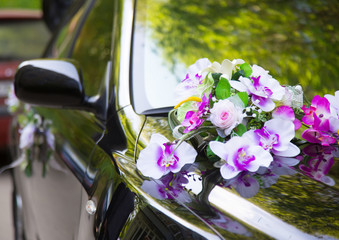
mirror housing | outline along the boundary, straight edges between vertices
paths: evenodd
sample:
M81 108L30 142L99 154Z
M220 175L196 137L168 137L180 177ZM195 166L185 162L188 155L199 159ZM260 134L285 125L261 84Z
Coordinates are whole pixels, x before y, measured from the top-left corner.
M98 96L88 97L84 94L82 75L80 70L76 66L74 62L62 60L43 59L25 61L19 65L15 78L14 85L15 93L18 99L29 104L48 107L61 108L66 108L89 111L99 115L103 112L103 106Z
M56 60L29 60L31 61L26 61L20 64L17 71L14 84L16 97L23 101L30 104L57 107L67 107L78 106L83 103L85 98L82 83L82 78L77 69L71 62Z

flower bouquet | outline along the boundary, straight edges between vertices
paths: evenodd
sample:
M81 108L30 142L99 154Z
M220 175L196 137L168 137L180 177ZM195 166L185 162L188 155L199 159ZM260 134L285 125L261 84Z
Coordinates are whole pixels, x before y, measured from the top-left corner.
M9 111L16 119L19 136L20 134L19 143L19 148L21 153L17 160L1 169L0 168L0 173L10 168L16 167L20 165L24 168L26 176L31 176L33 167L32 166L34 159L40 159L43 163L42 176L46 176L47 167L47 163L55 149L55 137L51 130L51 121L45 119L35 112L35 111L29 104L25 104L19 101L14 92L14 85L12 85L7 97L6 102Z
M307 143L316 143L325 146L337 145L339 138L339 90L334 95L315 96L309 106L303 104L303 92L301 86L283 86L264 69L257 65L251 65L238 58L232 61L226 59L220 64L216 62L211 63L208 59L201 59L188 68L188 72L184 80L177 85L175 92L177 104L169 114L169 125L176 140L172 142L158 133L152 135L149 145L141 151L137 163L138 170L146 177L157 179L168 178L168 174L172 175L179 172L187 164L192 164L197 161L210 163L210 169L218 168L222 179L221 184L226 187L235 188L243 197L250 197L256 194L260 187L266 187L272 184L272 179L268 180L267 176L275 177L280 175L276 172L277 167L284 166L288 168L299 163L298 157L300 150L296 144ZM252 186L251 190L243 192L244 186Z

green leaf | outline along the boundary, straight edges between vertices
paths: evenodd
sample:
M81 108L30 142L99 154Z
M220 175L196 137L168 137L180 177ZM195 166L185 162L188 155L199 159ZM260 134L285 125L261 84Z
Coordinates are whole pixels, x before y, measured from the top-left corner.
M240 99L241 99L244 104L245 108L247 106L249 99L247 92L238 92L237 94Z
M308 127L304 125L302 125L295 133L295 138L303 140L303 138L301 136L303 132L309 128L310 127Z
M169 125L172 131L173 131L173 130L176 126L180 125L180 121L177 118L176 113L177 115L177 111L178 110L174 109L170 111L168 115L168 119Z
M245 73L244 70L240 70L236 72L232 75L232 80L238 80L240 76L241 76L245 77Z
M225 78L221 77L218 84L216 88L216 95L217 99L221 99L219 100L225 99L229 97L230 97L231 93L231 87L229 81Z
M209 73L201 84L199 84L197 88L197 92L200 93L200 97L199 95L198 97L202 98L204 94L208 97L211 93L215 82L214 83L214 79L211 73Z
M242 136L247 130L246 126L243 124L239 124L234 130L234 131L238 136Z
M245 77L249 77L252 73L253 72L251 67L248 63L244 63L240 65L240 69L244 71L244 73Z
M211 75L214 80L214 81L218 81L219 80L221 75L223 74L220 73L211 73Z
M206 155L208 159L212 162L216 162L220 160L220 156L219 158L216 154L215 155L209 146L207 146L206 151Z
M188 111L195 111L197 110L196 103L197 102L191 101L187 102L186 102L181 105L177 110L177 118L180 123L184 120L186 115Z

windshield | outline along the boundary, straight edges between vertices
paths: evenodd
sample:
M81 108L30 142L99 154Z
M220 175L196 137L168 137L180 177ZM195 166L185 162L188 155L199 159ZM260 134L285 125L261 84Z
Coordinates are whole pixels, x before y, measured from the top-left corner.
M300 84L307 96L326 93L333 94L339 87L337 79L339 72L338 64L339 60L339 21L337 15L339 11L339 2L335 0L319 1L286 1L276 0L256 1L206 0L202 2L198 0L137 0L134 29L132 75L132 100L135 111L141 114L153 109L168 107L175 105L173 93L176 85L185 78L187 67L194 63L197 59L208 58L211 62L215 61L220 62L224 59L233 59L240 58L252 64L257 64L268 70L281 84L292 85Z

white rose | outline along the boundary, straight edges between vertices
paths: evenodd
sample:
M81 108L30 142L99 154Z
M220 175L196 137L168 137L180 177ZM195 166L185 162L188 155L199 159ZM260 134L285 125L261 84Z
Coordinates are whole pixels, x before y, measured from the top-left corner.
M229 135L232 130L241 122L243 118L242 113L240 108L234 105L234 103L227 99L224 99L214 104L213 108L209 111L211 112L210 119L213 125L223 130L226 136Z

